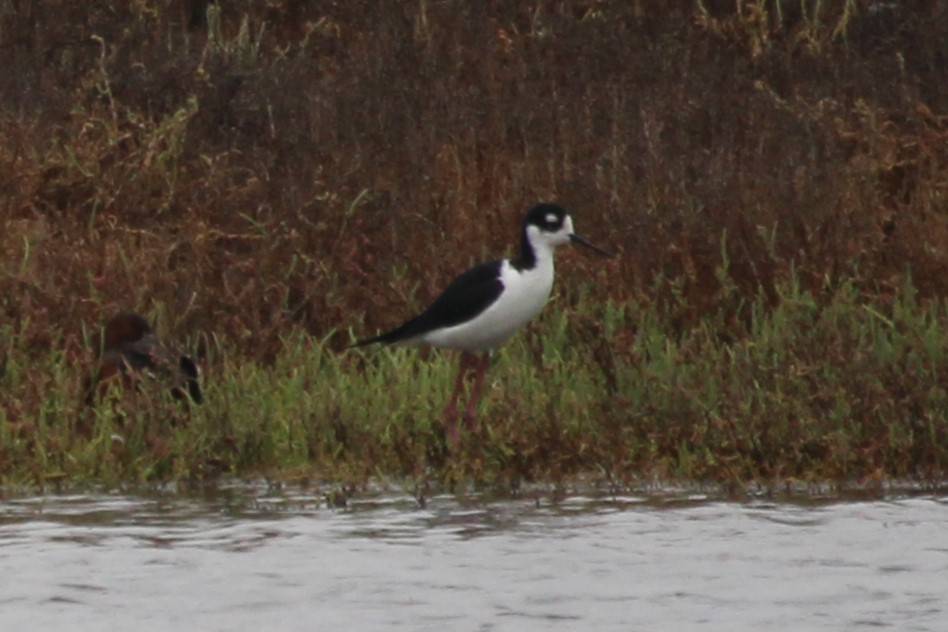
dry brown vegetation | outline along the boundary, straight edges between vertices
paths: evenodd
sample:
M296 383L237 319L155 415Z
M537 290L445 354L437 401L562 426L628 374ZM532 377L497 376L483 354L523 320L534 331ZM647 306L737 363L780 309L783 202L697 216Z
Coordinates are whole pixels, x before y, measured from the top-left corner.
M6 3L0 46L7 68L0 79L0 216L3 222L3 317L29 328L43 345L50 331L73 335L118 309L148 310L162 303L178 332L208 331L246 341L249 353L271 353L276 334L295 324L316 335L356 325L363 332L394 323L406 295L419 286L421 303L456 270L511 243L522 211L538 199L558 199L575 212L580 229L621 251L621 258L599 273L601 262L572 257L563 272L596 279L596 294L620 300L638 292L661 300L673 285L680 291L682 327L715 306L724 230L732 277L749 299L793 267L812 290L854 275L869 292L887 292L909 268L923 296L944 296L948 287L948 121L948 16L933 2L928 14L915 4L839 2L819 16L792 15L797 3L719 3L716 12L689 1L654 9L638 3L577 2L501 3L225 3L219 28L207 28L206 2Z
M944 1L732 2L341 2L149 0L89 3L13 0L0 6L0 304L0 325L36 359L58 348L83 358L89 331L117 311L138 310L158 317L160 328L180 337L212 336L236 344L248 360L271 363L283 350L281 337L304 331L340 350L351 337L396 324L406 311L424 304L457 270L512 245L522 213L537 200L557 200L574 213L578 230L621 254L609 263L570 252L560 259L559 310L581 300L659 308L672 335L691 332L711 314L722 341L748 336L752 304L779 305L781 285L794 279L818 301L846 283L882 306L910 277L921 304L948 296L948 8ZM25 415L31 395L6 396L8 417ZM576 330L594 337L602 329L592 316L577 318Z

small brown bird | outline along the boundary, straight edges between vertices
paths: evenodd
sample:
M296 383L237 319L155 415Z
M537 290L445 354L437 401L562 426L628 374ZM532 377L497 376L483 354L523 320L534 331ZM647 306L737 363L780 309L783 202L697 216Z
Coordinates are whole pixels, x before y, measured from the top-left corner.
M200 387L198 366L192 358L158 338L145 318L135 313L121 313L107 322L96 347L98 359L95 371L86 384L86 404L91 406L100 398L110 384L119 382L125 387L137 388L144 379L152 378L160 380L168 384L175 399L203 404L203 395Z

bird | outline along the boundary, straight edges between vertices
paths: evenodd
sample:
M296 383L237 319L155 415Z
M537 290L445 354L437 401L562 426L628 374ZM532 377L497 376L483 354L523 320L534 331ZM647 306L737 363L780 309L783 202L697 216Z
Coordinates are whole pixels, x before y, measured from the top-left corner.
M172 396L178 400L202 405L204 398L200 383L200 372L195 361L179 349L160 339L144 317L135 313L128 312L118 314L107 321L96 343L97 361L92 375L86 380L85 397L86 404L92 406L104 393L110 384L120 383L125 387L137 388L145 378L157 378L167 385Z
M544 202L527 211L522 224L519 256L479 264L456 277L425 311L386 333L356 342L351 347L361 347L373 344L417 346L424 345L461 351L460 365L452 394L445 410L447 439L454 448L459 445L460 437L457 427L458 401L468 373L475 372L465 416L465 426L468 433L477 429L476 414L492 352L530 322L540 313L550 297L554 280L554 249L569 243L582 245L605 257L614 256L575 233L571 216L560 205Z

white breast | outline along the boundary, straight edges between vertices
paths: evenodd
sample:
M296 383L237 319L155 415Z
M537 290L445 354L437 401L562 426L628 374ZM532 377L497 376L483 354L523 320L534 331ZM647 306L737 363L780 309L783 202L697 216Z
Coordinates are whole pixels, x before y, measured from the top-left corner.
M554 280L554 271L552 251L537 259L536 265L531 269L519 271L511 266L508 261L504 261L501 268L501 279L505 289L495 302L473 320L445 329L432 331L421 338L423 342L440 347L475 352L488 351L504 343L539 314L549 298Z

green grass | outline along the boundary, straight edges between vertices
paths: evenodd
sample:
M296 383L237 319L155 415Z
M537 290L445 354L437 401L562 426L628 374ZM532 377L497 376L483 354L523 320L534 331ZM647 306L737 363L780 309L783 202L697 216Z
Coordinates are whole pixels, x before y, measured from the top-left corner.
M948 327L946 302L918 303L909 285L885 303L866 301L851 284L837 288L823 305L791 283L774 310L754 305L742 336L727 335L713 317L685 335L673 336L656 309L582 300L572 309L554 300L536 325L502 349L491 368L477 434L463 434L460 450L451 451L444 440L440 416L453 384L456 362L451 354L404 349L337 350L328 342L296 332L286 338L272 365L250 361L227 341L211 343L205 369L206 404L186 413L161 391L117 394L93 411L80 407L82 367L56 351L38 365L28 360L23 340L9 326L1 333L10 350L1 384L5 392L23 394L9 399L0 424L0 479L6 486L46 485L51 482L106 483L204 479L223 475L321 479L345 483L379 477L438 484L467 483L510 485L532 480L561 481L583 474L617 485L648 479L709 482L735 485L897 479L940 480L948 460ZM87 440L73 432L77 420L91 414L95 430Z

